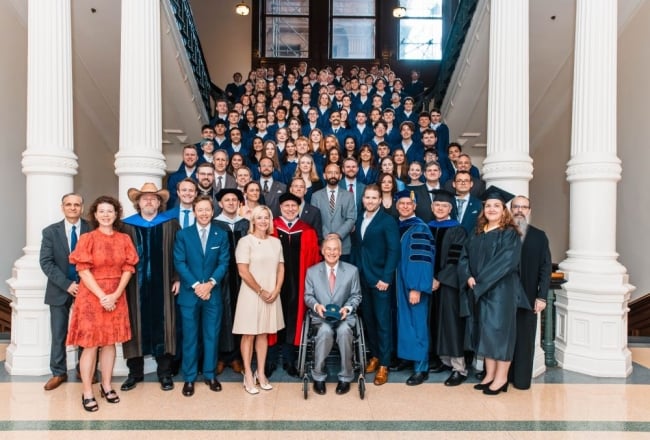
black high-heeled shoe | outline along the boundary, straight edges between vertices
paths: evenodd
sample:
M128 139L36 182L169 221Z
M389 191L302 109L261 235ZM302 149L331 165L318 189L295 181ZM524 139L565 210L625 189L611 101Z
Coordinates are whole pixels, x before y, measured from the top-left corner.
M503 386L495 390L491 389L492 388L487 387L483 389L483 393L487 395L497 395L502 392L507 392L508 386L508 382L506 382Z
M98 411L99 408L96 399L93 397L89 398L85 398L83 394L82 395L81 399L82 401L82 405L85 410L89 412L94 412ZM90 404L94 403L94 405Z
M474 388L476 390L482 391L488 388L492 383L492 380L491 382L485 383L481 383L474 385L473 389Z
M100 384L100 391L101 397L106 399L106 401L113 404L115 403L119 403L120 401L119 395L112 389L107 392L104 389L102 384Z

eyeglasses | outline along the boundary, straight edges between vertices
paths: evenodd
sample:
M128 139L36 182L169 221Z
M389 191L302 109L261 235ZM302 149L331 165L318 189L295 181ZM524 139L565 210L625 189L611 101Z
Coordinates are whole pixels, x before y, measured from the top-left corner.
M530 206L524 205L512 205L511 207L514 211L514 209L518 209L525 210L530 209Z

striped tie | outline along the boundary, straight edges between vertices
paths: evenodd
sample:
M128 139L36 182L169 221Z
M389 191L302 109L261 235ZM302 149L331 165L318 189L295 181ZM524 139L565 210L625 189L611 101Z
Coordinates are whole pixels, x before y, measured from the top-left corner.
M329 209L331 214L333 214L335 210L335 203L336 205L335 196L335 190L332 190L331 193L329 200Z

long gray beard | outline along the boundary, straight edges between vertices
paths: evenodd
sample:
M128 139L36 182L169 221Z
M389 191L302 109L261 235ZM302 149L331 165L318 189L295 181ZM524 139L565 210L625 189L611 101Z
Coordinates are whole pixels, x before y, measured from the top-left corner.
M525 218L515 217L515 222L519 228L520 231L522 235L521 237L523 242L525 238L527 232L528 226L527 220Z

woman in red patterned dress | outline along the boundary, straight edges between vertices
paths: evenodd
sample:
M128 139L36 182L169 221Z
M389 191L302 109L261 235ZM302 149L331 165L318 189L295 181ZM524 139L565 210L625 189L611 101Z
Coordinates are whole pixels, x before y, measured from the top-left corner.
M86 411L93 412L98 410L98 405L93 395L92 386L92 377L99 347L100 349L101 378L100 389L101 395L110 403L119 403L119 397L112 387L111 382L115 356L115 344L127 341L131 338L127 304L124 292L126 285L135 271L134 266L139 259L129 235L118 232L121 224L122 209L118 200L108 196L100 196L91 206L88 220L95 230L81 236L75 249L70 255L70 263L75 264L81 280L73 309L67 340L67 345L77 345L84 348L80 360L80 373L83 385L82 404Z

